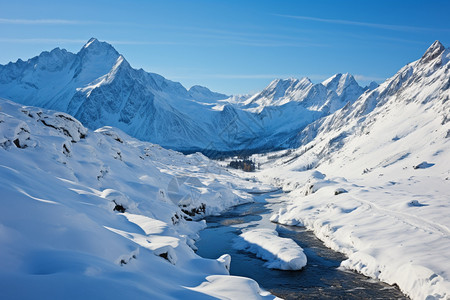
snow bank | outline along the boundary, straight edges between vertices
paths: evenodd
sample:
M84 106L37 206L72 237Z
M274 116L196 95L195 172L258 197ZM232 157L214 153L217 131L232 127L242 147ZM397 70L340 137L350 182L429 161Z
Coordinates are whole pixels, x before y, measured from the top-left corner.
M270 299L281 300L281 298L275 298L268 292L261 289L256 283L256 282L250 279L241 277L233 276L223 277L225 276L213 276L215 275L205 278L208 280L197 287L191 288L191 290L201 292L208 295L218 299L242 299L241 297L242 293L250 295L244 299Z
M197 232L206 226L204 221L190 221L211 213L217 213L233 205L252 201L252 197L243 191L256 189L255 183L239 179L202 155L195 154L188 156L131 138L121 131L110 127L93 132L87 130L76 120L68 115L21 105L0 99L0 200L3 207L0 211L0 251L3 261L0 265L0 287L3 299L17 299L211 299L211 295L222 297L231 296L237 299L274 299L272 295L260 290L258 284L251 279L229 276L230 256L224 255L216 260L201 258L194 253L194 240L198 237Z
M304 253L302 248L295 243L292 239L279 237L277 232L275 230L267 229L253 229L255 230L250 230L243 233L235 240L234 247L237 249L243 250L254 253L259 257L268 261L265 264L268 268L286 270L300 270L306 265L307 261L306 255Z

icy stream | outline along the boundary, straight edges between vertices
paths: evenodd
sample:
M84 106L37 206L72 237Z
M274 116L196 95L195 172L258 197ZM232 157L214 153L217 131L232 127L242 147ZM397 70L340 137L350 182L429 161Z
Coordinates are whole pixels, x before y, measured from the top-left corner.
M255 195L256 202L238 206L220 216L206 218L208 227L199 233L201 238L196 244L198 248L197 254L207 258L216 258L225 253L232 255L230 274L253 278L265 289L276 295L285 299L309 299L313 298L328 299L408 299L397 288L352 272L338 269L341 261L345 259L345 256L328 248L310 232L301 227L284 226L271 223L269 219L273 212L283 205L279 201L280 192ZM233 240L242 230L248 228L265 228L276 229L281 237L291 238L303 248L308 260L307 266L300 271L284 271L269 269L263 266L264 262L253 254L232 248Z

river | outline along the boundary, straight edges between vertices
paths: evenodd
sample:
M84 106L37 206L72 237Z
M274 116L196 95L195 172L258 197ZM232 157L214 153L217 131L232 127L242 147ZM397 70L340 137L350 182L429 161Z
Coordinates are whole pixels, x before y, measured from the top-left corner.
M200 232L200 240L195 243L198 248L197 255L208 258L217 258L226 252L232 256L230 274L252 278L258 282L261 287L284 299L409 299L397 288L354 272L339 269L340 263L347 258L342 254L328 248L309 231L302 227L294 226L284 226L270 222L270 216L284 205L279 198L283 192L274 192L254 196L256 202L237 206L219 216L206 217L208 227ZM280 237L290 238L303 248L308 260L306 267L299 271L285 271L270 269L263 266L264 261L258 258L254 254L232 248L234 238L242 232L241 230L249 228L265 228L276 229Z

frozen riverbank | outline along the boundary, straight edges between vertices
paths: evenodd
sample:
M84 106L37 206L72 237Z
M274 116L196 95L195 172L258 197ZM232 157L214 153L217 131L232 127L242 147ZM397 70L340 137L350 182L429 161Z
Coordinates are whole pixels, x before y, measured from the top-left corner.
M401 299L406 297L396 288L356 273L343 270L339 268L341 261L345 260L345 256L328 248L310 232L301 227L286 226L270 223L270 218L274 212L284 205L278 198L284 194L278 193L255 195L257 202L237 206L220 216L211 216L206 218L208 227L200 232L201 239L195 243L198 248L197 253L202 256L211 258L218 257L224 253L232 254L230 274L249 277L256 280L260 285L274 294L287 299L338 298L354 299L369 298L392 298ZM257 229L260 228L268 228L277 231L280 237L293 239L303 250L308 259L307 265L300 271L285 271L269 269L264 266L265 262L253 254L245 251L234 249L234 240L244 229Z

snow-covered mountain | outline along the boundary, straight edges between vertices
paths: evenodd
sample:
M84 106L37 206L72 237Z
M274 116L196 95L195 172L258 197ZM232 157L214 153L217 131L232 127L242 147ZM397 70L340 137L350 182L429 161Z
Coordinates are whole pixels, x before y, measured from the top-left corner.
M397 286L414 299L448 299L450 295L450 197L450 50L436 40L420 59L408 64L374 90L367 90L354 103L350 103L334 113L310 124L291 140L291 145L297 149L258 157L259 163L266 163L265 170L258 176L263 180L279 185L292 192L286 198L293 203L273 217L273 221L285 224L307 226L330 247L344 253L349 257L340 265ZM340 91L339 84L333 84L335 90Z
M207 88L202 86L197 85L193 85L188 91L191 97L196 100L201 102L210 103L215 103L219 100L221 100L229 98L227 95L215 92L213 92Z
M292 102L296 102L311 111L319 111L326 114L331 113L343 107L348 102L353 102L364 92L363 88L359 86L353 76L348 74L337 74L319 84L314 84L307 78L298 79L292 78L284 80L278 79L271 82L269 86L259 93L255 94L244 102L244 107L252 111L261 112L268 106L280 106Z
M137 138L159 144L165 147L188 152L200 150L207 154L240 150L253 151L286 147L285 142L311 122L340 108L348 101L353 102L363 91L351 75L336 75L327 81L327 86L320 84L313 84L306 78L300 79L276 80L261 92L247 99L247 96L229 98L225 95L213 92L204 87L194 86L188 91L179 83L168 80L159 75L132 68L123 56L118 53L110 44L92 38L76 54L57 48L26 61L19 60L0 67L0 96L25 104L63 111L74 116L90 129L94 129L107 125L116 127Z
M126 60L109 44L92 38L76 55L58 48L50 52L44 52L40 55L25 62L19 61L0 67L1 95L27 105L34 105L63 111L75 116L85 125L93 129L106 125L116 125L133 136L175 147L192 140L201 142L206 134L202 128L187 115L174 108L189 104L193 106L202 106L193 102L191 95L181 84L167 80L161 76L132 68ZM203 92L202 99L207 99L207 95Z
M197 232L206 226L204 221L188 221L207 214L216 214L233 205L252 201L252 197L245 191L264 191L266 187L240 179L199 153L188 156L134 139L117 129L107 126L92 132L69 114L21 105L0 98L0 199L3 208L0 212L0 252L3 257L0 269L2 299L95 299L212 299L217 297L232 299L275 299L272 295L261 290L256 282L248 278L229 276L230 256L226 254L216 259L204 259L194 253L194 239L198 238Z
M375 89L380 85L374 81L372 81L363 89L366 90L370 90L368 89L373 90Z
M424 105L435 100L436 104L430 107L441 114L436 118L443 118L443 126L446 122L448 111L447 97L450 87L449 79L447 71L450 67L448 63L448 51L438 40L429 47L421 59L407 65L400 70L392 77L387 80L374 90L366 90L364 94L356 101L352 105L348 104L341 110L327 117L312 123L301 132L294 142L298 145L304 145L309 142L320 134L329 135L331 130L338 130L343 133L345 128L348 130L354 130L356 126L361 127L361 124L371 125L373 122L367 121L367 115L372 115L375 111L384 117L393 109L392 106L396 106L401 110L403 106L407 107L412 102Z

